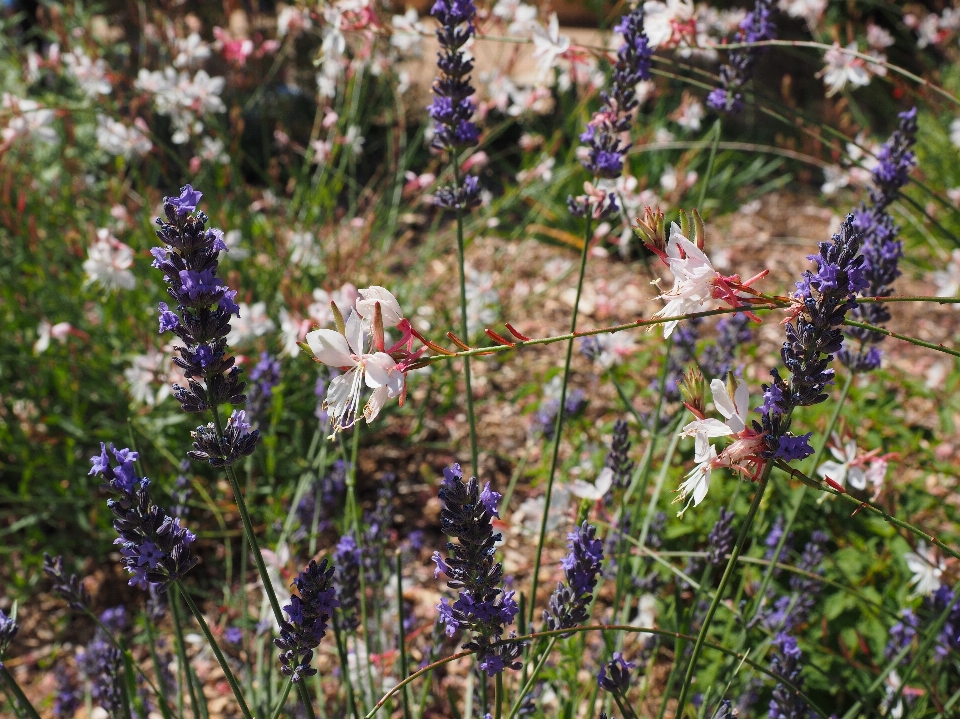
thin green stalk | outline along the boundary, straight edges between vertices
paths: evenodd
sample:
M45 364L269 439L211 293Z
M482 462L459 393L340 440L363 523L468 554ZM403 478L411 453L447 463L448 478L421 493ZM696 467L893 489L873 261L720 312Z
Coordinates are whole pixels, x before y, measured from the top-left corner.
M235 472L232 465L227 464L225 469L242 521L244 533L250 546L259 575L276 620L278 624L282 624L284 619L257 540L247 506ZM223 428L217 408L215 404L211 408L218 439L223 439ZM181 592L186 597L186 592Z
M631 706L625 702L625 698L618 693L613 693L613 697L625 718L626 719L638 719L638 716Z
M695 642L693 651L679 695L676 713L677 719L682 717L686 698L690 688L698 659L711 623L744 545L767 487L774 462L768 461L765 465L758 481L759 485L732 552L728 561L715 595L706 614Z
M284 706L294 682L292 681L287 681L280 697L276 705L275 710L271 712L271 717L274 719L280 719Z
M536 607L536 598L543 547L545 539L553 485L555 479L559 456L566 398L580 302L591 235L591 222L588 214L585 222L584 241L581 253L579 273L571 322L570 339L568 343L562 380L558 411L554 429L554 438L549 475L546 490L533 572L530 605L529 622L532 626Z
M172 719L166 698L173 687L167 687L164 678L164 673L160 670L161 665L157 652L157 643L153 623L145 614L142 613L143 623L148 640L148 645L157 681L159 691L156 695L158 699L158 706L164 719ZM182 711L180 715L182 718Z
M464 226L462 209L458 207L456 211L457 239L457 244L460 290L461 332L463 342L469 343L466 288L464 235ZM464 371L466 394L466 405L469 428L470 445L473 474L479 476L478 451L476 432L476 421L474 403L472 392L472 382L470 362L469 357L464 357ZM451 153L451 160L456 189L460 187L460 174L458 160L455 153Z
M254 719L245 701L240 687L227 661L218 645L201 612L179 580L174 584L190 609L208 642L234 694L240 709L245 719Z
M308 719L315 719L315 714L306 684L307 683L301 681L297 683L298 694L305 709Z
M498 672L495 681L495 719L502 719L502 708L504 696L503 685L503 672Z
M15 679L0 661L0 678L2 678L6 685L16 698L17 702L32 719L41 719L39 714L28 699L19 686Z
M714 138L712 143L706 172L700 192L697 207L702 210L706 196L709 182L712 176L717 149L721 134L721 119L718 117L714 125Z
M355 719L359 719L359 712L355 699L350 675L347 655L344 643L345 638L340 630L339 624L335 611L331 619L333 627L338 654L341 666L341 676L346 687L347 705L348 712L352 713Z
M398 647L401 676L406 677L408 673L408 664L406 648L406 639L404 623L405 614L404 607L402 573L402 555L399 547L395 553L395 569L397 580L397 600L399 645ZM406 686L401 695L404 719L411 719L409 695Z
M532 687L539 673L545 664L555 645L558 637L551 637L544 651L540 654L538 662L531 674L522 687L515 702L508 715L507 719L513 719L523 704L524 699Z
M195 719L199 719L200 713L198 700L190 666L186 651L183 632L183 620L178 595L171 586L167 591L168 601L173 617L175 644L178 660L178 669L183 672L184 680L189 692L192 712ZM184 718L182 683L181 689L178 693L178 715Z
M757 605L754 611L754 617L759 610L774 572L776 565L779 561L788 536L798 515L807 490L806 485L802 485L797 491L785 521L784 529L775 549L771 563L765 572L759 589L756 593ZM842 388L840 396L835 405L822 439L810 464L810 474L814 474L822 459L831 435L838 421L843 406L849 394L856 372L851 372L847 377ZM745 640L745 632L740 636ZM737 644L742 646L742 641Z

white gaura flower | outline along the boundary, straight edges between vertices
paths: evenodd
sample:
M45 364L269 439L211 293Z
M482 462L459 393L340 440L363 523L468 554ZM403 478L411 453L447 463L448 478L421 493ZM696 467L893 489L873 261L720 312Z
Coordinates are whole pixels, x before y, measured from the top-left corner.
M98 113L96 134L98 146L113 156L121 156L128 160L134 156L143 156L152 149L152 143L140 127L141 121L132 126L128 126L105 115Z
M300 347L298 343L303 340L312 323L309 319L303 319L291 312L282 306L279 312L281 341L283 345L282 353L294 357L298 356L300 351Z
M715 282L720 275L704 252L682 235L678 225L673 222L666 252L666 261L675 279L673 288L658 297L668 303L653 317L664 317L679 316L698 310L713 297ZM664 338L669 337L678 323L676 319L664 324Z
M614 475L612 469L608 467L604 467L598 475L593 484L579 478L575 479L569 484L569 492L575 496L593 501L598 501L604 497L610 489L612 485Z
M363 409L363 415L368 424L377 417L388 398L400 397L402 402L405 389L405 374L390 355L381 351L371 353L366 351L367 344L362 319L358 313L353 312L345 323L345 335L330 329L316 329L306 335L306 340L316 360L329 366L341 369L345 372L331 381L322 408L328 411L333 424L333 434L352 426L357 420L361 393L365 385L374 391Z
M866 472L862 464L857 463L858 448L855 440L851 439L843 443L835 433L832 438L833 442L829 449L836 461L829 460L820 465L817 472L820 477L828 477L841 486L845 486L848 480L851 487L862 491L866 486Z
M936 293L938 297L956 297L960 292L960 249L954 249L951 253L951 260L945 264L943 270L935 271L932 275L933 281L937 289ZM960 304L952 304L954 309L960 310Z
M670 43L680 26L690 23L694 15L695 8L692 0L669 0L662 2L655 0L649 0L643 4L644 14L644 30L648 38L651 47L655 48L661 45Z
M570 49L571 42L569 37L559 34L559 23L557 13L552 13L547 29L534 24L532 37L534 45L533 59L537 60L538 78L541 83L556 66L559 58Z
M350 283L345 283L340 289L330 293L320 288L314 289L312 293L314 300L307 308L307 315L321 327L328 325L333 322L334 317L330 303L336 304L338 310L343 317L348 316L353 309L359 296L356 287Z
M684 436L698 436L703 435L709 438L738 434L746 428L746 417L749 410L749 392L745 382L737 382L732 398L729 393L727 386L721 379L713 379L710 385L714 402L718 412L726 419L725 423L715 419L709 418L698 419L686 425L680 433Z
M35 101L18 97L9 93L3 93L0 108L12 111L14 116L5 127L0 130L0 136L4 144L12 142L19 137L31 137L46 144L56 144L60 139L53 125L56 115L55 110L44 108Z
M822 77L827 87L827 98L832 96L850 84L857 88L870 84L871 74L864 59L842 51L838 43L834 43L834 47L826 52L824 58L827 65L817 76ZM857 52L858 48L856 41L846 45L846 51Z
M680 518L693 502L693 506L698 506L703 500L708 492L712 470L718 455L715 448L710 442L706 434L699 433L696 435L695 458L697 464L691 472L687 474L684 481L677 490L678 495L674 502L683 501L690 497L683 508L678 514Z
M937 559L935 548L928 548L925 542L920 541L917 546L917 552L908 552L904 554L904 559L913 576L909 583L915 585L913 596L928 596L937 591L941 585L941 577L946 567L942 559Z
M42 319L37 329L38 338L33 347L34 353L38 355L46 351L49 347L52 339L56 339L61 343L65 342L69 334L73 331L73 327L67 322L62 322L52 325L46 319Z
M230 321L231 330L227 337L227 341L230 346L235 346L264 335L275 329L275 322L267 315L265 302L257 302L250 305L242 302L238 304L239 315Z
M99 228L96 233L97 238L88 250L88 258L83 262L82 267L86 274L88 283L99 283L105 290L124 289L129 290L135 288L136 280L130 269L133 263L134 254L132 248L113 237L108 228Z

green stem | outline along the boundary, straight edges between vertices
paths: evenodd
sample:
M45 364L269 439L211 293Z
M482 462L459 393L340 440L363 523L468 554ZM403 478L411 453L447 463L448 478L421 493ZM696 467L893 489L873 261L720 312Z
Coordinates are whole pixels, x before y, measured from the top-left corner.
M227 661L218 645L201 612L179 580L174 584L190 609L208 642L234 694L243 715L245 719L254 719L243 697L241 689Z
M773 460L766 462L759 479L759 484L747 515L725 569L717 590L705 616L694 645L693 651L679 695L676 713L677 719L682 718L686 697L690 688L698 659L711 623L744 545L768 484L773 465Z
M797 491L785 521L784 529L776 547L770 564L765 572L759 589L756 593L757 603L754 615L760 610L761 603L766 596L766 592L773 575L776 565L779 561L788 536L797 517L807 490L806 485L802 485ZM814 475L821 462L831 435L838 421L843 406L849 394L856 372L851 372L846 379L827 426L823 437L812 460L810 473ZM745 632L740 637L745 640Z
M460 293L461 329L462 341L469 343L466 289L464 235L463 211L458 207L456 211L458 263L459 271ZM471 367L469 357L464 357L464 371L466 394L466 405L469 428L471 459L474 475L479 476L478 449L476 430L476 421L472 387ZM450 152L456 190L460 188L460 173L456 153Z
M232 465L227 464L225 469L242 521L244 534L250 546L255 563L262 583L278 625L283 623L283 616L259 546L245 501L235 472ZM217 408L215 404L211 408L218 439L223 439L223 428ZM181 592L187 600L189 605L189 600L185 592Z
M558 637L551 637L545 650L540 656L537 664L520 691L516 701L509 713L507 719L513 719L521 707L526 696L532 687L539 673L545 664L557 641Z
M713 172L716 154L721 134L721 119L718 117L714 125L714 138L711 147L707 169L700 192L697 206L702 211L703 206L706 196L709 182Z
M626 719L638 719L636 712L625 702L625 698L618 693L614 693L613 696L614 700L620 709Z
M19 704L27 713L33 719L41 719L39 714L28 699L19 686L15 679L0 661L0 676L13 694Z
M584 241L581 253L579 273L571 323L571 327L564 366L558 410L554 430L554 438L550 466L533 572L530 605L529 622L532 626L536 607L536 596L539 580L539 573L547 527L553 484L555 479L558 462L564 415L564 411L575 337L579 306L584 281L585 271L591 235L591 222L588 215L585 224Z
M401 677L406 677L408 673L408 664L406 648L406 639L404 623L404 606L402 572L402 555L399 547L395 553L395 569L397 580L397 602L398 620L399 648L398 646ZM401 695L404 719L411 719L409 695L406 686Z
M275 709L270 715L275 719L279 719L294 682L292 681L287 681L282 692Z
M495 681L495 719L502 719L502 708L504 696L503 687L503 672L498 672Z
M178 595L171 586L167 591L168 601L173 617L175 643L178 660L178 669L183 672L184 682L187 686L190 697L192 712L195 719L199 719L200 711L195 687L185 645L183 631L183 620ZM182 689L178 693L178 715L184 718L183 705L183 694Z

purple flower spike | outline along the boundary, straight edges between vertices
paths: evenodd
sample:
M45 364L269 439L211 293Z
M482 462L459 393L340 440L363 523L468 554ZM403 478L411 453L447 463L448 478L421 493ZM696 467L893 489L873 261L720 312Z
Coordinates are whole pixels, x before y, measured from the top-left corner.
M291 597L291 604L283 607L290 620L280 623L280 637L273 641L279 649L280 672L295 683L318 672L311 665L314 650L325 635L332 613L339 604L333 584L334 568L324 559L319 564L314 560L300 573L293 583L300 595Z
M752 77L756 63L765 48L757 47L750 47L730 51L728 58L728 63L721 66L719 74L721 85L708 94L707 104L716 111L731 114L737 114L743 109L744 105L741 89ZM749 12L741 23L734 39L734 43L753 43L776 38L776 27L771 19L773 0L756 0L753 11Z
M167 202L176 210L179 216L185 216L194 213L203 195L204 194L194 189L191 185L187 184L182 188L179 197L173 198L167 198Z
M458 543L448 542L446 546L450 556L447 560L438 552L432 557L437 566L436 574L443 573L448 577L447 586L458 591L458 598L451 604L445 599L436 607L448 637L463 628L471 632L471 638L462 648L477 651L479 666L491 676L508 668L519 669L522 647L519 642L500 644L506 629L519 611L513 591L503 591L503 566L494 560L495 546L502 536L493 532L492 520L500 494L490 490L489 485L481 492L476 477L464 482L459 464L445 470L439 493L444 505L441 515L441 529L446 536L457 539Z

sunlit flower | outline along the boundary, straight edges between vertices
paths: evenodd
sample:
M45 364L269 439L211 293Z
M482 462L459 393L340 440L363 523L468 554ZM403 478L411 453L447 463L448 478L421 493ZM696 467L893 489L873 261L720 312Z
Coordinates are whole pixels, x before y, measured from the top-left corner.
M960 292L960 249L955 249L951 251L950 261L946 263L943 270L939 270L932 273L932 278L937 290L937 297L957 297ZM953 304L953 309L960 309L960 304Z
M276 326L273 320L267 315L265 302L257 302L251 305L241 302L238 306L239 316L230 320L231 331L227 336L227 341L230 346L235 346L249 341L273 331Z
M826 66L817 76L822 76L827 88L827 98L842 90L849 84L855 87L861 87L869 84L871 77L871 72L867 67L864 59L842 51L838 43L834 43L834 47L825 53ZM846 45L846 50L854 52L859 51L856 41Z
M664 2L649 0L643 3L644 18L644 29L649 40L650 45L655 48L661 45L668 45L678 40L690 24L693 18L695 9L693 0L668 0Z
M38 355L46 351L50 345L51 339L57 339L60 343L64 342L73 329L71 325L67 322L62 322L52 325L45 319L42 319L37 329L38 338L33 347L33 352Z
M133 263L134 254L132 249L112 236L108 228L99 228L96 234L96 239L88 250L88 258L83 262L82 266L90 283L96 282L108 291L116 289L133 289L136 284L136 279L130 269Z
M579 478L574 479L569 486L570 493L580 498L587 499L591 501L597 501L603 498L612 487L614 476L613 470L609 467L604 467L598 475L594 483L591 483Z
M908 552L904 553L904 559L913 575L910 582L914 587L914 596L927 596L932 594L940 588L942 575L946 567L942 558L938 559L936 549L928 546L922 539L918 544L916 552Z
M312 293L314 300L307 308L307 315L318 325L322 327L331 324L334 320L331 303L335 304L342 317L347 317L354 308L359 295L355 286L350 283L345 283L341 288L331 293L319 288L314 289Z
M421 54L424 35L426 30L423 24L419 20L419 16L416 9L408 8L404 15L394 15L392 19L393 31L390 37L390 44L402 53L411 53L418 56Z
M363 408L363 415L368 424L377 417L388 398L402 397L405 390L405 373L397 368L397 363L390 355L380 351L371 353L367 351L367 341L359 313L352 313L346 323L344 336L335 330L320 329L307 333L306 340L317 361L332 367L341 369L344 373L331 380L323 407L328 412L333 424L333 434L351 427L357 420L361 393L365 385L374 391Z
M677 490L678 496L674 501L683 501L690 497L678 515L682 517L692 501L694 506L698 506L703 500L708 492L712 470L717 459L717 452L705 434L697 434L695 442L695 458L696 466L685 477L684 481Z
M805 19L811 25L815 25L816 21L821 17L827 6L827 0L780 0L778 4L779 9L792 17Z
M175 43L177 55L173 63L174 67L180 68L201 63L211 56L211 50L209 45L201 39L200 34L193 32L186 38L178 38Z
M170 384L167 380L167 366L170 360L163 352L151 351L144 354L131 357L131 365L124 370L123 375L128 385L128 391L135 402L152 406L161 402L170 394L171 390Z
M281 307L279 312L281 340L283 346L282 353L294 357L299 355L300 349L298 342L303 341L312 323L309 319L303 319L298 316L293 314L285 307Z
M308 231L292 232L289 236L288 243L289 259L290 263L297 266L309 268L321 265L321 249L315 238L314 234Z
M538 24L533 26L533 36L534 49L532 57L537 61L538 74L540 81L545 80L556 66L559 58L570 49L571 43L570 38L559 33L559 23L557 14L553 13L550 18L548 26L545 28Z
M838 436L834 435L830 450L836 461L828 460L821 464L817 470L818 476L827 477L844 487L849 479L850 487L861 490L866 487L866 473L862 465L857 462L858 447L855 440L851 439L842 444Z
M99 95L109 94L112 89L110 82L106 78L106 65L103 59L92 60L79 48L75 48L72 52L65 54L63 60L70 75L74 77L84 94L91 98L95 98Z
M53 125L56 115L55 110L44 108L36 101L20 98L9 93L3 93L1 108L13 111L14 116L0 132L0 136L5 144L14 140L18 137L32 137L46 144L54 144L59 141L59 137Z
M96 135L99 148L114 156L121 156L128 160L134 156L141 156L149 152L153 148L152 143L145 134L146 126L139 117L133 126L128 126L102 114L98 114Z
M292 5L287 5L278 13L277 20L277 33L278 37L284 37L288 34L297 34L302 30L312 28L312 22L309 14L303 12L298 8Z

